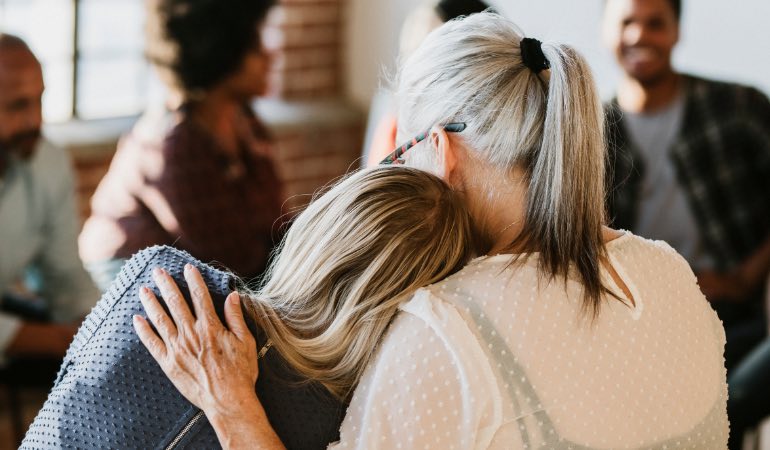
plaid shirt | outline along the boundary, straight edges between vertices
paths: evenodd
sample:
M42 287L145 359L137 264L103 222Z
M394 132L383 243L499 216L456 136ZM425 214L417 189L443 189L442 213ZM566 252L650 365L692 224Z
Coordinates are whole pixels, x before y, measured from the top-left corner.
M684 75L685 109L682 127L668 154L674 163L678 180L684 189L696 221L707 252L714 258L717 269L724 270L734 267L753 253L770 234L770 101L756 89ZM612 226L631 230L636 222L641 184L645 168L638 149L632 144L623 123L622 113L615 98L606 107L606 124L609 154L608 169L608 208Z
M280 216L283 199L282 184L277 175L270 155L271 145L266 130L247 108L253 138L251 143L243 144L239 155L228 156L214 137L198 126L182 111L157 117L150 115L143 117L130 133L121 140L108 172L99 185L92 199L92 214L86 222L80 237L80 253L85 262L97 262L114 258L126 258L149 245L166 244L186 250L203 262L219 262L242 277L257 276L264 268L273 243L273 233Z

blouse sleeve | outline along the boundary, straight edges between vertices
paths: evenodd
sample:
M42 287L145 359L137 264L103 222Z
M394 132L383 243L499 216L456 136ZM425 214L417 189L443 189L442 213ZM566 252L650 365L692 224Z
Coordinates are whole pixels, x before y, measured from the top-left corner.
M436 448L449 449L486 448L500 424L501 409L495 383L486 361L477 360L480 355L468 353L468 349L478 345L457 313L450 308L442 318L432 315L428 321L409 312L401 312L392 325L382 344L376 359L366 371L354 395L341 429L341 440L329 449L413 449ZM442 329L436 329L432 321L437 321ZM471 342L462 342L470 337Z

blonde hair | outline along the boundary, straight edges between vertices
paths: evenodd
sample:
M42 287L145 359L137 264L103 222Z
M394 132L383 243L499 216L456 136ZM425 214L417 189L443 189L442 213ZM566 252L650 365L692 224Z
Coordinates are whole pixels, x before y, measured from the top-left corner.
M573 266L577 271L585 288L584 307L597 315L602 294L609 292L601 282L600 261L607 254L603 243L605 151L602 108L588 64L574 49L566 45L543 43L542 48L551 68L536 74L523 64L520 44L524 35L514 23L494 13L484 12L449 22L430 34L419 48L403 64L398 75L399 141L436 125L452 122L465 122L468 129L455 136L482 159L507 174L517 167L526 173L527 193L523 231L509 247L539 252L540 272L551 277L566 276ZM432 153L414 149L412 157L430 159Z
M309 205L297 218L285 237L261 287L251 295L250 309L255 320L287 363L307 378L319 382L335 395L345 399L355 386L397 310L398 306L418 289L442 279L458 270L469 260L472 250L469 218L459 194L451 190L441 179L420 170L403 167L379 167L360 171L343 180Z

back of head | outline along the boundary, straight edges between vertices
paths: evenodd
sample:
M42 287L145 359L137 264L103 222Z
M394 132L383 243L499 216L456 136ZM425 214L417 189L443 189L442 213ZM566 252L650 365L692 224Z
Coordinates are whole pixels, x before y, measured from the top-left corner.
M0 33L0 66L0 70L12 70L22 66L32 66L39 67L39 62L32 51L24 40L16 35L5 33Z
M524 230L511 247L523 244L528 250L540 252L541 269L550 276L565 276L572 265L578 269L586 286L587 306L597 306L602 287L598 270L599 259L604 251L601 228L604 220L604 147L601 104L587 63L575 50L566 45L542 44L542 50L551 68L536 73L523 63L521 44L524 34L510 21L494 13L481 13L450 22L433 32L400 69L398 86L399 122L399 141L437 125L453 122L465 122L467 129L456 136L475 156L503 173L509 173L515 168L525 172L528 186ZM412 156L431 153L416 150Z
M265 18L274 1L270 0L151 0L147 2L146 43L145 55L175 87L187 92L208 89L238 69L242 63L247 53L260 48L258 26Z
M17 36L12 34L4 33L0 33L0 51L4 51L12 49L22 49L30 51L29 47L24 40Z
M293 224L269 270L265 283L254 296L255 317L265 330L282 356L299 372L322 383L337 395L344 396L353 388L378 342L397 311L398 306L419 288L438 281L461 268L470 257L472 250L469 219L461 198L440 179L423 171L402 167L380 167L355 173L309 205Z
M10 157L12 156L26 161L34 155L40 135L42 123L42 97L45 85L41 65L29 47L20 37L10 34L0 33L0 103L2 107L0 111L0 175L4 172Z

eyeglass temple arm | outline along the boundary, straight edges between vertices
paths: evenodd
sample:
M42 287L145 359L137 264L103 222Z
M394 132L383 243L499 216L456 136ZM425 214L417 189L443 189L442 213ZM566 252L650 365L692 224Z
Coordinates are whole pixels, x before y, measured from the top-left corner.
M393 152L381 161L381 164L390 164L397 160L408 150L418 143L425 139L430 134L430 130L427 131L416 137L409 142L399 147ZM453 123L449 123L443 126L443 129L448 132L461 132L465 130L467 126L467 124L463 122L457 122Z
M462 122L458 122L456 123L449 123L445 125L444 125L443 129L448 132L461 132L465 130L467 126L466 123Z

